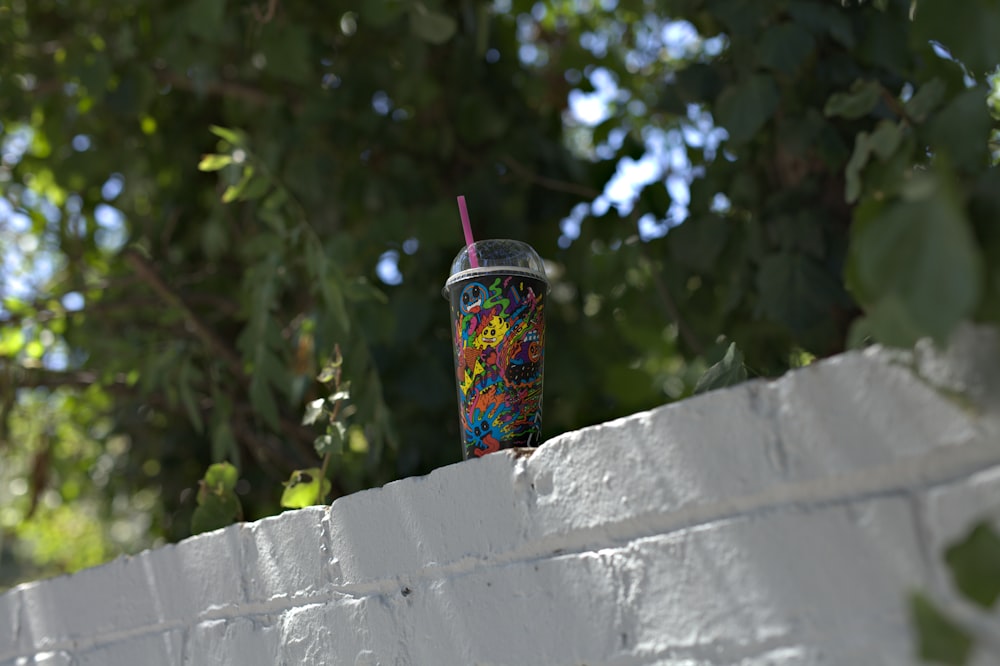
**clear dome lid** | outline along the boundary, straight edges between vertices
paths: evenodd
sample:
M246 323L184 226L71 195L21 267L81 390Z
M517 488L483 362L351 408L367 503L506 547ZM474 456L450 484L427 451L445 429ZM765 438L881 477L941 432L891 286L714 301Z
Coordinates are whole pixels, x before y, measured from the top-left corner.
M445 286L445 291L454 282L472 277L479 273L492 273L503 269L513 274L521 274L539 279L547 282L543 260L531 246L521 241L506 239L489 239L474 242L471 246L465 246L457 255L451 265L450 276ZM477 265L473 266L473 256Z

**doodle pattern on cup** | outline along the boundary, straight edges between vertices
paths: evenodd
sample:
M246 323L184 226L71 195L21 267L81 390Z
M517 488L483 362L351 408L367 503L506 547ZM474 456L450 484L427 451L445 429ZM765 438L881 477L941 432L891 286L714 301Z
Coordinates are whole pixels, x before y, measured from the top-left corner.
M504 448L539 445L544 353L544 296L547 288L543 281L525 276L507 275L474 278L455 286L451 303L454 325L454 338L462 436L466 457L480 456Z

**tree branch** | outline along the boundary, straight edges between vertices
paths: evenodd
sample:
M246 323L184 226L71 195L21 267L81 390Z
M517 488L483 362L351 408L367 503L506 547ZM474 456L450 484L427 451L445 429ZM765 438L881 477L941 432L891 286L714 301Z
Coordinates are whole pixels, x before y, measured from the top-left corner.
M917 124L906 110L905 106L884 87L880 86L881 97L888 107L907 124L914 128Z
M700 356L704 354L704 348L694 333L688 326L682 317L678 307L669 290L653 264L652 277L654 286L669 317L677 324L679 333L684 341L694 352Z
M704 347L694 332L685 322L674 298L656 267L655 263L649 256L643 243L639 240L639 253L650 265L653 285L668 316L677 325L679 334L686 344L698 355L704 355ZM638 199L633 204L630 216L638 232Z
M128 384L126 377L122 374L118 374L109 382L102 380L98 373L86 370L70 371L58 371L41 368L28 368L14 364L0 364L0 374L7 372L11 373L15 388L87 388L93 385L97 384L114 393L127 394L135 393L135 389Z
M262 24L265 24L273 20L277 8L278 0L268 0L266 9L264 13L262 13L256 4L250 6L254 16L257 21Z
M267 105L280 100L264 92L259 89L240 82L217 80L201 82L196 82L186 77L167 70L159 70L154 73L159 83L169 85L178 89L209 95L235 98L258 105Z
M150 263L136 251L130 249L123 253L124 258L130 265L139 277L149 285L160 297L164 301L181 312L190 330L206 344L211 350L222 358L237 377L244 376L243 365L238 355L205 324L201 320L179 295L168 286Z
M597 198L602 193L588 186L576 183L563 181L540 175L532 171L508 154L501 159L503 163L511 169L515 174L528 181L550 190L572 194L591 199Z

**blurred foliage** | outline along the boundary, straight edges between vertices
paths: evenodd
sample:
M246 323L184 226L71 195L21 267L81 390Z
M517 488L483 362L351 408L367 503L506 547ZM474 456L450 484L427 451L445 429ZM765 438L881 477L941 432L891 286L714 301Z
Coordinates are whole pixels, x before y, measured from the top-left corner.
M191 531L195 534L224 527L242 519L242 506L236 491L239 473L236 467L227 462L211 464L200 482L196 498L197 506L192 514Z
M996 168L998 95L990 79L999 60L997 2L772 0L470 0L260 1L0 0L0 207L4 289L0 321L0 491L4 495L0 582L69 569L142 546L187 536L203 470L225 460L240 470L234 490L248 520L280 511L281 482L299 470L326 469L334 497L459 460L447 310L439 292L462 238L453 201L466 194L477 236L525 239L547 260L553 282L547 337L545 428L548 436L688 396L707 367L733 352L716 374L769 376L871 339L905 345L925 334L943 340L962 319L1000 320L1000 177ZM308 406L328 398L317 376L339 345L352 395L327 466L320 467L315 426L301 424ZM83 547L74 556L52 545L69 510ZM642 162L654 166L632 194L626 181ZM142 533L112 528L124 519Z
M924 592L916 592L910 598L910 614L918 637L917 654L924 662L954 666L964 666L977 651L992 664L1000 657L1000 644L997 640L995 624L986 614L995 609L1000 593L1000 536L991 520L982 520L971 527L968 534L949 545L944 552L944 558L954 586L964 600L972 604L977 614L954 618L951 611L944 610Z

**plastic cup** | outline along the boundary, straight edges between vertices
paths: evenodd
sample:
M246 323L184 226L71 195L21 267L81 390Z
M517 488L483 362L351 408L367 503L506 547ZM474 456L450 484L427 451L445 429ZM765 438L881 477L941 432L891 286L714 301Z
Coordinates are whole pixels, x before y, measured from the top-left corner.
M471 247L478 267L473 267L468 245L455 257L443 293L450 306L461 436L465 459L508 448L539 446L541 430L545 330L544 307L549 285L541 258L528 244L515 240L496 239L477 241Z

